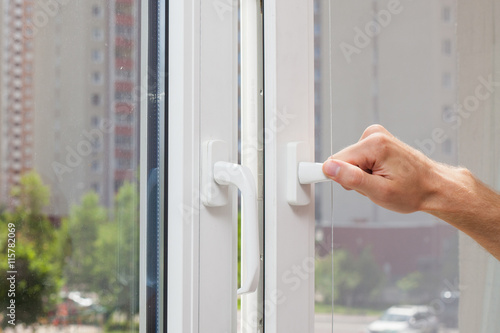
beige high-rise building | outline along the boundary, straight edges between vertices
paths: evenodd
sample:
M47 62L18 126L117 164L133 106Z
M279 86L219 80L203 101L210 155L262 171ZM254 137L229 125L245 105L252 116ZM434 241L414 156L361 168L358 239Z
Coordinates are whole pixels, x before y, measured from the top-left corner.
M58 216L67 215L72 204L79 200L83 194L92 191L98 193L102 203L112 209L114 196L125 181L133 181L137 175L139 158L138 145L139 140L138 89L139 76L138 71L139 54L138 43L138 1L132 0L107 1L103 0L77 0L59 6L57 15L50 18L46 25L40 28L35 37L36 85L40 87L35 94L36 130L36 157L35 168L52 187L52 203L51 214ZM42 129L53 128L53 133L48 133Z
M0 120L0 195L3 205L16 205L9 197L12 188L18 184L23 173L33 168L34 162L34 119L33 104L34 94L33 71L34 53L32 41L28 38L29 32L28 26L32 16L33 0L25 1L2 1L0 5Z
M374 123L380 123L402 140L419 149L434 159L452 164L456 163L456 129L453 122L456 99L455 89L457 58L455 51L455 0L431 1L387 0L355 1L335 0L330 3L333 9L329 15L328 2L318 1L316 13L317 28L316 53L317 63L322 65L316 69L317 94L316 98L317 124L331 126L332 136L324 129L317 137L317 160L326 159L330 154L330 144L335 152L357 141L365 128ZM396 223L407 221L406 225L431 223L435 220L427 214L400 215L375 206L367 199L352 192L335 191L333 201L334 222L339 225L357 225L368 223ZM319 200L317 213L319 221L330 218L331 203ZM324 193L320 197L330 198L329 188L324 187Z
M110 110L109 79L109 46L108 33L109 17L107 1L101 0L91 1L70 1L63 5L59 5L51 12L42 7L35 7L36 14L45 14L48 18L43 25L38 26L34 36L35 52L35 84L37 88L35 95L35 150L37 154L34 167L39 172L46 183L50 184L52 195L50 213L55 216L67 215L72 204L76 203L84 193L93 190L100 195L103 203L108 204L110 199L109 186L110 169L108 165L110 153L109 141L112 130L109 125L111 116Z
M23 173L35 169L51 190L51 206L48 213L55 217L67 216L72 204L78 202L83 194L93 190L98 194L103 205L112 208L115 194L124 182L136 180L139 161L139 52L139 0L85 0L61 1L5 0L0 3L0 203L12 206L9 194L12 187L18 183Z
M5 26L6 17L5 16L5 10L6 2L0 2L0 161L4 161L6 151L5 146L6 141L4 137L5 129L5 115L4 108L6 104L6 80L5 67L4 63L6 60L6 45L5 43L8 36L8 32ZM3 172L5 165L1 162L0 163L0 194L3 198L5 196L1 195L7 192L5 177L3 176Z

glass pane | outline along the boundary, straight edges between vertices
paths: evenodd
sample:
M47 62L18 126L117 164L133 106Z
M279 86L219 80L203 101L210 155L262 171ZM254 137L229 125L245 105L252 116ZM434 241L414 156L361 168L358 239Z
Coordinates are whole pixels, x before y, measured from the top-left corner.
M333 285L333 243L332 232L333 222L332 218L333 206L333 184L329 182L315 184L315 209L316 231L315 254L316 258L315 281L315 332L319 333L332 332L332 327L334 290ZM325 0L314 0L314 71L315 93L315 161L322 162L333 154L332 145L332 120L330 92L330 74L331 70L329 56L331 48L330 33L330 19L329 15L331 3Z
M317 0L315 32L316 36L316 62L317 160L324 160L330 154L358 141L365 128L374 123L380 123L396 136L436 160L451 164L457 164L457 132L453 122L457 95L456 89L457 63L454 1L389 1L383 0L361 1ZM366 198L353 191L346 191L338 185L333 186L333 201L326 188L319 189L320 185L317 189L317 247L328 249L318 254L316 285L317 301L323 309L333 304L333 326L316 332L364 332L388 307L405 305L425 305L438 317L439 325L432 324L425 329L456 332L458 301L458 232L447 224L423 213L404 215L394 213L379 207ZM333 275L333 290L322 284Z
M11 306L7 316L3 316L3 325L12 328L23 325L34 328L58 328L64 331L138 331L139 269L139 90L139 0L117 1L92 0L58 1L4 0L0 6L0 190L2 237L0 241L0 270L12 280L0 279L1 309Z

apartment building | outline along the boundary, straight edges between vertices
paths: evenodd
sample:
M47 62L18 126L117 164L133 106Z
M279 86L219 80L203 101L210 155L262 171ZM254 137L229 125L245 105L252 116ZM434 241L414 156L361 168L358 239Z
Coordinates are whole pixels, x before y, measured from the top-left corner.
M137 177L139 157L139 101L141 89L139 76L137 75L139 66L139 17L138 19L140 2L136 0L117 0L114 4L114 11L111 15L112 25L113 28L110 33L111 38L114 43L115 51L112 55L111 60L110 77L113 84L110 89L114 89L114 96L112 109L114 113L114 147L113 184L115 192L126 181L131 181Z
M0 196L4 197L3 204L8 205L16 204L8 197L12 187L19 184L20 178L23 173L33 168L34 164L34 85L33 77L34 45L30 39L25 37L30 35L28 25L32 15L33 1L17 1L2 1L0 8L0 43L1 47L0 54L0 151Z
M99 194L102 205L112 208L115 193L124 182L134 180L137 176L139 159L138 74L139 50L138 46L139 2L135 0L101 0L60 2L56 1L9 0L2 2L1 22L2 28L0 123L1 132L0 139L1 170L0 175L0 202L8 204L10 188L17 183L24 172L34 168L51 188L51 206L48 213L56 217L68 215L72 204L78 202L83 194L92 191Z
M85 193L92 190L100 194L103 204L109 204L112 195L109 191L110 174L109 165L110 148L109 143L112 132L110 128L110 96L108 92L109 78L109 40L108 36L109 16L106 1L72 1L59 7L44 26L40 27L34 37L35 49L35 77L37 90L35 96L35 136L37 157L35 163L35 168L50 186L52 194L50 214L57 216L66 216L71 206ZM52 128L52 133L41 130ZM44 11L44 8L38 7L34 10Z

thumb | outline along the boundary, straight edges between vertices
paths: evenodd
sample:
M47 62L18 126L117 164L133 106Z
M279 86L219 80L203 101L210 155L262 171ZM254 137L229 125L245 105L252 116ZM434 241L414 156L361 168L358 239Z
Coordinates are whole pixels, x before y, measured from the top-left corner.
M376 190L377 186L376 181L377 181L376 177L351 164L340 160L328 159L323 165L323 173L328 177L346 188L355 190L365 195L369 196Z

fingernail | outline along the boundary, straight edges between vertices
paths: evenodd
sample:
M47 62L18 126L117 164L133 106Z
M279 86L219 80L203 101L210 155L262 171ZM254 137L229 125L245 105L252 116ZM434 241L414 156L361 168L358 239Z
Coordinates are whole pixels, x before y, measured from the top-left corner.
M341 166L340 165L338 162L332 160L328 160L324 163L323 168L323 170L324 174L330 177L336 177L338 174Z

